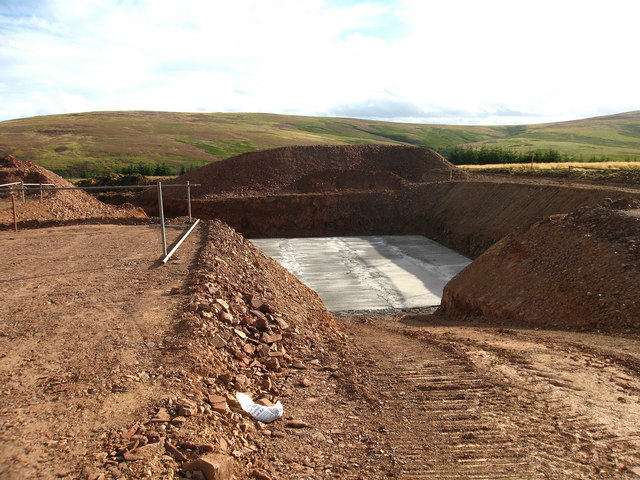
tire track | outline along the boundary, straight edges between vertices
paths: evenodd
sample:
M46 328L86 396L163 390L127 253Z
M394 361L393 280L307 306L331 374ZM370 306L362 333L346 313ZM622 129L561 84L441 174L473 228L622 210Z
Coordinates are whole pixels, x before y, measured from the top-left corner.
M486 405L499 403L503 392L495 385L479 377L465 360L437 348L427 348L418 341L388 330L356 327L356 340L374 359L370 375L370 380L382 403L380 413L385 419L396 461L400 465L399 479L455 479L459 478L478 479L545 479L524 457L524 450L509 436L507 426L485 409Z
M438 338L421 335L416 339L413 332L402 332L395 328L356 324L350 324L355 340L371 359L369 371L363 373L380 403L380 416L398 468L397 478L446 480L453 479L541 479L638 478L633 473L615 472L611 435L584 416L572 413L560 403L536 397L536 392L523 391L480 373L466 356L464 348Z

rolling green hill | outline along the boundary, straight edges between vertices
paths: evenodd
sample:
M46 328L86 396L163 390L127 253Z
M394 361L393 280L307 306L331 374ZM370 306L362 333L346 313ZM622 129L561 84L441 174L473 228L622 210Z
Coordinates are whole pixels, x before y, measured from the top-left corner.
M459 145L489 145L525 151L550 148L587 160L594 156L605 156L612 160L640 160L640 111L561 123L514 126L462 126L407 124L355 119L236 113L107 112L99 112L44 116L0 122L0 154L13 154L20 160L29 160L56 171L72 174L82 171L103 171L138 163L163 163L178 168L184 165L200 165L250 151L289 145L390 143L415 145L438 149Z

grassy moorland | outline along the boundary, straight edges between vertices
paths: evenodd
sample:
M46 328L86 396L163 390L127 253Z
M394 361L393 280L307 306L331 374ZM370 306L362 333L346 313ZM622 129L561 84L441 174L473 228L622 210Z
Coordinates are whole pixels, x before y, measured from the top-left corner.
M18 159L33 161L47 168L72 175L84 171L110 171L127 165L140 163L159 164L164 163L174 168L197 166L250 151L289 145L386 143L423 146L435 149L443 149L457 145L498 147L524 151L550 149L587 161L594 157L605 157L609 160L640 161L640 111L561 123L517 126L463 126L407 124L354 119L235 113L107 112L99 112L44 116L0 122L0 154L14 154Z

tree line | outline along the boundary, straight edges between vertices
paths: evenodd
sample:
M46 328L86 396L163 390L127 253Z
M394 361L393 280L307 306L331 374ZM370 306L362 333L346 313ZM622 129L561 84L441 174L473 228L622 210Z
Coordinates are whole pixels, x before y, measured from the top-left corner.
M85 165L72 166L64 169L53 169L54 172L64 177L71 178L95 178L105 176L111 173L123 175L160 176L174 176L183 174L201 167L205 163L195 163L183 164L178 168L165 163L138 162L138 163L115 165L93 168L89 168Z
M439 151L447 160L455 165L476 165L499 164L533 163L553 163L576 162L602 162L611 160L605 157L597 157L593 156L589 158L578 157L566 154L561 154L558 150L550 149L538 149L534 151L526 152L512 150L494 146L483 146L479 148L454 146Z

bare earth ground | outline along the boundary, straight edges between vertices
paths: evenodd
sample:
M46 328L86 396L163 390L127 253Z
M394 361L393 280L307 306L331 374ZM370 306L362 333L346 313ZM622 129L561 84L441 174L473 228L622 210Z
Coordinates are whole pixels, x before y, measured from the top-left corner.
M223 414L202 410L182 426L168 426L164 434L147 423L165 399L183 395L182 386L166 381L166 361L180 362L181 355L205 355L194 341L191 350L172 350L165 343L185 306L182 295L168 295L173 287L184 287L202 237L197 231L179 251L180 261L154 269L159 253L158 232L149 227L103 226L68 227L0 233L1 262L0 379L0 478L198 478L193 472L180 473L181 458L153 441L156 430L169 439L206 437L216 450L236 457L236 478L339 479L423 478L436 479L565 479L640 478L640 340L630 337L516 328L444 320L434 315L344 319L331 330L316 329L316 334L301 328L288 333L289 351L304 363L278 372L276 388L270 388L285 405L285 418L267 426L244 418L232 410ZM252 275L244 262L262 270L266 296L271 278L271 263L258 265L260 258L218 228L218 242L228 242L233 255L218 250L215 257L221 286L236 282L241 290ZM150 450L159 445L161 467L129 453L141 450L119 445L114 438L129 439L141 430ZM201 376L186 369L182 381L196 393ZM223 265L240 264L247 280L229 277ZM188 460L198 455L186 443L172 440ZM246 373L261 371L247 360ZM304 428L290 428L295 418ZM224 326L213 324L222 335Z
M0 233L1 262L0 267L1 316L0 331L0 478L48 478L78 474L78 460L97 453L96 446L108 428L124 425L158 395L158 368L156 354L164 333L173 319L178 302L176 297L168 295L172 287L180 287L184 281L197 244L197 237L190 237L181 248L182 261L157 268L152 267L161 254L160 232L149 227L105 226L65 227ZM171 239L178 234L170 231Z

